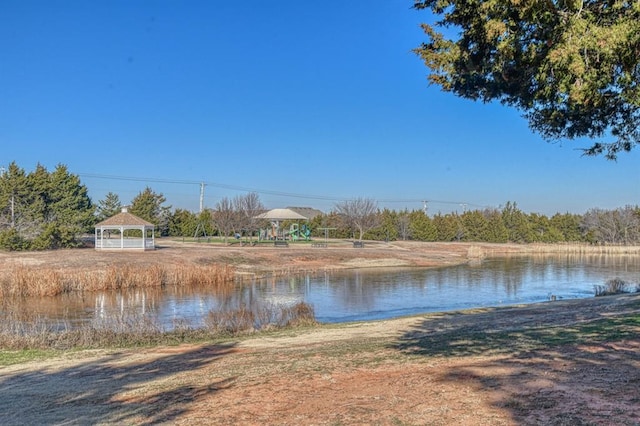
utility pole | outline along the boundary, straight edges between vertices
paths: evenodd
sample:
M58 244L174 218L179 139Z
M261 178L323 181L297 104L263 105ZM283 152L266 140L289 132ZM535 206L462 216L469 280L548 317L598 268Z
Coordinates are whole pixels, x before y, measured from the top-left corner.
M207 237L206 225L203 221L202 214L204 210L204 197L205 183L201 181L200 186L200 195L199 212L200 214L198 219L198 223L194 234L194 238L199 238L199 232L201 229L205 237Z
M204 209L204 192L205 184L206 183L202 182L200 184L200 197L199 212L202 213Z
M426 200L421 201L423 202L423 211L425 215L427 215L427 211L428 209L427 205L428 201Z

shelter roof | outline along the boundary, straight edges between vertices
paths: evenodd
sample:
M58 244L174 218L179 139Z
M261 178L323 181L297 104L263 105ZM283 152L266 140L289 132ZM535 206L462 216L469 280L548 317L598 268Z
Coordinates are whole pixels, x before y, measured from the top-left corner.
M115 215L100 222L95 225L95 227L114 226L137 226L154 227L155 225L130 213L123 211Z
M282 220L306 220L308 218L290 209L280 208L272 209L255 217L259 219Z

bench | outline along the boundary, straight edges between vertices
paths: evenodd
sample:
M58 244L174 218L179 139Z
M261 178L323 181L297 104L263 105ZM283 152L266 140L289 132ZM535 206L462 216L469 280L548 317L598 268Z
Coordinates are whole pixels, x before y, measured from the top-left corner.
M274 246L277 247L288 247L288 245L289 245L287 241L277 240L275 241L274 242Z
M356 248L364 248L364 242L362 241L354 241L353 243L353 247Z
M327 247L327 243L319 242L315 242L311 244L312 247L325 248Z

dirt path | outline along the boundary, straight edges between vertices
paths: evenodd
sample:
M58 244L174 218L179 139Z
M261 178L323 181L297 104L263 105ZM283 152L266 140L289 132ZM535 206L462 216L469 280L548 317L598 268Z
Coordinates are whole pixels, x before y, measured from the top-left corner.
M69 351L53 359L0 367L0 425L47 424L68 424L375 425L593 425L639 425L640 415L640 294L426 315L409 318L294 330L206 344L120 350ZM116 261L218 261L232 258L237 265L253 265L254 272L279 267L336 267L376 263L403 262L410 265L467 261L479 249L468 246L433 245L419 248L399 244L393 248L339 249L318 252L313 249L264 249L236 254L235 249L171 247L146 256L105 258L89 250L73 256L55 256L50 253L0 254L0 262L63 267L88 267ZM610 327L601 327L602 319L611 320ZM480 248L486 253L493 247Z

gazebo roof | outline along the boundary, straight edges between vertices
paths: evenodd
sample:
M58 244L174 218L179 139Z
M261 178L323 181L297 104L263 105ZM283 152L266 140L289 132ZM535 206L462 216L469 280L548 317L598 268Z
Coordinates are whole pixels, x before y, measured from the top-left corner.
M130 213L129 214L125 209L121 212L96 224L95 227L118 226L135 226L154 227L155 225Z

